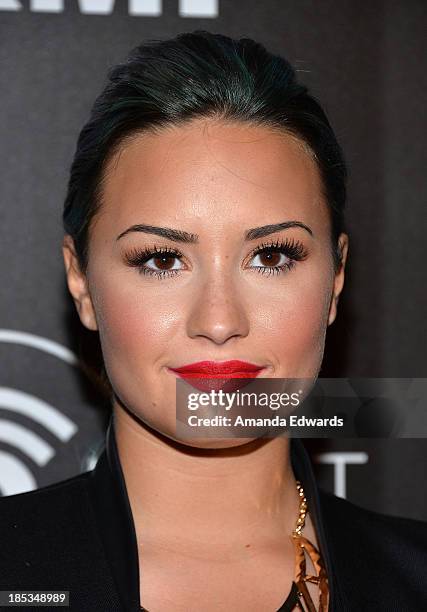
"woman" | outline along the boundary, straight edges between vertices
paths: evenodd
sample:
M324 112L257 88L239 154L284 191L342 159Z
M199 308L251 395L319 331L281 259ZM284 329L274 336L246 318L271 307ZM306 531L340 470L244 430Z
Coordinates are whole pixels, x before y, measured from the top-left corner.
M225 611L324 610L422 610L427 603L427 524L370 512L318 489L303 443L286 435L187 439L176 432L176 391L179 378L206 377L315 378L320 370L327 327L334 321L343 282L349 239L343 228L346 171L342 153L323 110L297 80L290 64L250 39L237 40L197 30L171 40L143 44L133 50L125 62L111 70L108 81L80 135L71 172L64 212L65 235L63 249L68 285L83 326L99 333L112 407L105 448L94 470L40 490L4 498L1 503L1 590L67 590L73 610Z

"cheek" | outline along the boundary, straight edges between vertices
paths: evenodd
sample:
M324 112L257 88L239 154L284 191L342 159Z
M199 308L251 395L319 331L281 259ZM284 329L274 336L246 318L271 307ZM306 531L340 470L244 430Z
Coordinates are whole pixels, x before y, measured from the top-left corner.
M171 336L176 325L179 310L168 300L161 300L153 289L145 291L129 284L112 283L109 278L105 283L98 282L97 286L96 309L101 344L107 369L112 377L120 371L130 372L138 370L140 376L144 377L144 369L149 364L153 366L164 357Z
M290 284L287 290L282 288L269 294L268 309L264 304L258 315L262 318L262 327L267 331L268 339L265 335L264 346L271 346L278 369L283 377L304 376L311 376L318 371L323 356L324 344L328 318L331 280L326 271L325 274L318 274L305 275L301 281Z
M133 282L113 282L110 278L97 283L97 293L94 304L97 315L99 334L106 371L114 392L124 405L133 411L135 415L160 432L173 437L175 430L175 411L159 410L159 406L172 406L174 402L174 386L166 389L159 374L161 368L170 356L170 348L173 334L177 326L180 311L172 300L160 299L158 292L151 290L144 290L138 284L139 279Z

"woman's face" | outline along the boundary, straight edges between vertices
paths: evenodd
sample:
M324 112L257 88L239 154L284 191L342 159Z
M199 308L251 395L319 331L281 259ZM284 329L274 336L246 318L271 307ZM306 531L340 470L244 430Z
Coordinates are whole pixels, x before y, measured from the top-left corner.
M111 160L106 169L102 206L91 227L87 276L81 276L76 269L76 261L65 241L64 252L70 288L84 326L99 331L106 370L115 393L128 410L157 431L175 440L175 406L176 374L169 369L202 360L221 361L237 359L265 366L259 377L316 378L322 361L326 328L335 319L337 299L344 281L344 266L335 274L331 252L329 212L323 195L318 168L304 146L293 137L259 126L198 119L184 126L165 129L155 134L144 133L127 142ZM145 231L129 231L133 225L170 228L187 236L184 241ZM257 237L254 228L295 221L299 224ZM141 251L147 260L138 267L130 264ZM348 238L342 233L341 244L345 262ZM267 246L272 250L256 254L256 250ZM168 252L149 254L156 250Z

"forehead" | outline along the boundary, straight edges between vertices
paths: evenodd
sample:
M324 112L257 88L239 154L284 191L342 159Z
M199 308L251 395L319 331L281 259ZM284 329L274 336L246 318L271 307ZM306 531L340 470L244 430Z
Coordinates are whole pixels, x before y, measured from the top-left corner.
M325 220L326 210L318 167L308 147L294 136L264 126L207 119L199 119L184 125L165 128L156 133L146 132L134 135L122 144L105 168L102 195L101 222L122 230L131 223L154 222L160 218L164 222L176 226L175 220L198 220L202 222L205 217L219 229L228 222L249 224L244 219L264 223L304 217L312 222Z

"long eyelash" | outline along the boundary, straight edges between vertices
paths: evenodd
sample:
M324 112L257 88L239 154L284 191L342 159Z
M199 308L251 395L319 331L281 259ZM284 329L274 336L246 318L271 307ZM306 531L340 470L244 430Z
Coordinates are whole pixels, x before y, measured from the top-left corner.
M125 254L125 259L127 264L132 267L137 267L140 273L151 276L153 275L159 277L172 276L181 271L179 270L164 270L158 271L143 267L145 263L154 256L161 254L166 254L180 259L184 256L179 250L171 249L167 247L163 247L159 248L155 246L154 247L141 249L135 248L131 249L128 253Z
M302 243L293 239L289 240L290 239L282 240L278 239L267 243L263 243L256 248L251 255L252 258L261 253L272 251L278 252L287 256L290 260L290 261L279 266L269 267L256 267L254 268L258 273L270 275L271 274L279 274L294 267L297 261L303 261L307 256L307 252Z
M301 261L306 258L307 252L302 243L293 239L277 240L261 244L252 252L251 257L252 258L259 254L266 252L273 251L281 253L288 257L290 261L279 266L269 267L256 267L255 269L258 273L270 275L273 274L279 274L294 267L297 261ZM159 248L155 246L151 248L147 247L143 249L134 248L124 255L127 264L132 267L136 267L141 274L162 278L175 275L181 270L161 270L159 271L144 267L145 263L154 256L164 254L166 254L178 259L182 259L183 255L178 249L171 249L167 247L163 247Z

